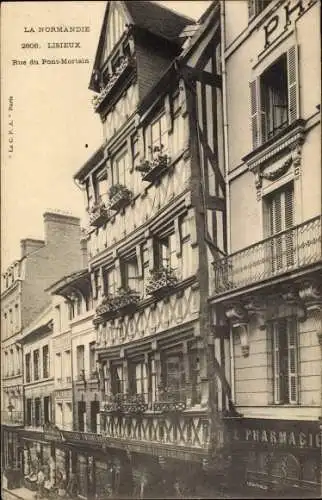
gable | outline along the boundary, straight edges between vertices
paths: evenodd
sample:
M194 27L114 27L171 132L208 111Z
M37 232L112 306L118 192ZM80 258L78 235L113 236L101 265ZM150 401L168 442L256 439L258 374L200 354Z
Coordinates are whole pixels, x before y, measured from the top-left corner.
M106 23L104 28L104 34L102 50L100 61L100 65L101 67L112 51L115 46L118 42L126 29L126 26L129 22L123 9L119 2L110 2L107 17Z

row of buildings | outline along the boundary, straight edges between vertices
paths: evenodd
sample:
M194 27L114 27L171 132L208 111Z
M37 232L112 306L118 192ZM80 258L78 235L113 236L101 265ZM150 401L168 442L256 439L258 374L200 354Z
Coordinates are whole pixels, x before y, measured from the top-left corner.
M151 2L108 1L89 87L96 94L92 104L102 123L104 138L101 146L75 174L74 179L87 196L88 227L82 232L78 218L56 212L44 214L45 240L22 240L22 256L2 276L2 462L9 485L20 483L34 489L39 466L44 469L49 488L64 480L65 487L81 498L177 496L208 496L217 484L262 495L319 495L321 489L322 377L321 270L320 46L319 42L320 4L314 0L244 0L213 2L198 22Z

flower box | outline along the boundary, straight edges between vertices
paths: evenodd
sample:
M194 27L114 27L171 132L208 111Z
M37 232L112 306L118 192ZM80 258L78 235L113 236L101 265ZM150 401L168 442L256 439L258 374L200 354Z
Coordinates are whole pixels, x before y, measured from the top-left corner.
M96 314L99 316L106 315L107 313L111 313L115 312L114 296L108 295L104 296L101 302L97 307L96 310Z
M101 204L93 206L90 212L89 221L90 221L90 225L95 227L99 227L104 223L108 221L111 216L111 213L103 202Z
M132 290L128 288L124 289L125 288L120 288L118 291L117 295L114 297L113 302L115 309L121 310L123 309L132 308L137 305L140 299L140 297L139 293L134 290Z
M132 198L132 192L125 187L125 186L118 184L116 184L110 188L109 196L110 198L110 208L117 211L129 204Z
M161 268L153 272L146 288L146 294L153 295L162 293L172 289L176 286L178 280L172 269Z
M142 181L153 182L157 179L166 171L170 164L170 157L165 153L163 151L164 146L162 145L160 146L155 146L152 151L153 159L151 160L143 160L136 168L137 171L141 172L142 177Z

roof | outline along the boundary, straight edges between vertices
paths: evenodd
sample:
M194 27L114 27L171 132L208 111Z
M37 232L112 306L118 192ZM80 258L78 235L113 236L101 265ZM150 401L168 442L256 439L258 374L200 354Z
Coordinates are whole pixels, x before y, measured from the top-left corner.
M49 291L53 294L59 294L59 292L72 283L74 283L88 275L88 270L89 269L85 268L84 269L76 271L68 275L64 276L50 286L47 290L48 291Z
M43 333L48 333L52 330L53 314L52 304L51 304L41 311L38 315L23 331L21 336L19 340L20 342L24 342L28 339L35 336L35 335L39 335Z
M160 4L151 1L129 0L123 2L133 20L134 25L140 28L148 31L153 34L173 42L181 43L179 36L182 30L188 25L195 24L195 20L171 10Z

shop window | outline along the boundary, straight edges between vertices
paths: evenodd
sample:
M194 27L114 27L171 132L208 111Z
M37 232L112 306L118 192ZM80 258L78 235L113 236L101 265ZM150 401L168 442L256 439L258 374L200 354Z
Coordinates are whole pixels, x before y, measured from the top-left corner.
M274 404L297 404L298 400L298 371L297 324L295 318L283 318L273 322L271 326L272 330L273 372L274 389Z
M49 376L49 347L48 345L44 345L42 350L43 352L43 376L44 378L48 378Z
M252 140L254 149L273 137L286 127L292 123L299 117L298 78L298 61L297 46L292 46L289 50L276 61L256 79L250 82L251 117L252 129Z
M249 19L254 18L252 17L256 16L265 9L267 5L271 3L272 0L248 0L248 7Z
M41 425L42 424L41 407L41 399L39 398L35 398L35 408L34 425L37 427Z
M28 426L32 425L32 399L29 399L29 397L26 401L26 425Z
M293 226L294 220L293 184L291 183L276 191L264 198L264 209L266 212L266 234L271 237L267 243L267 251L269 255L269 263L271 267L271 272L274 273L289 269L294 265L295 257L294 253L296 243L295 239L296 235L290 230Z
M38 349L33 352L33 356L34 374L34 380L39 380L40 373L39 370L39 361L40 363L39 356L39 349Z

